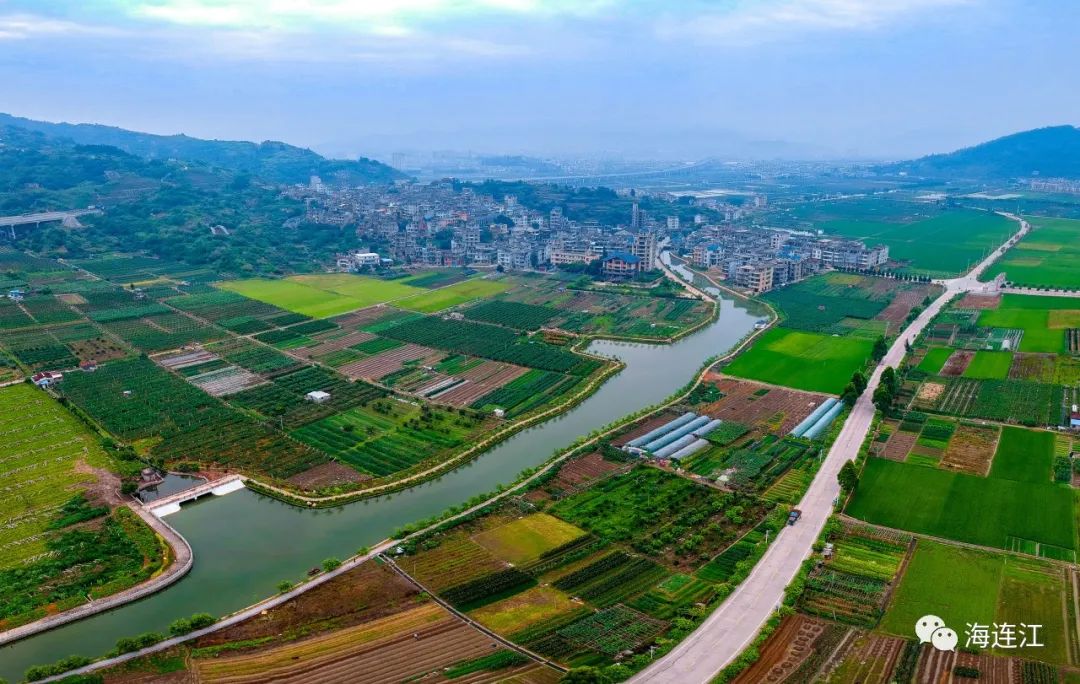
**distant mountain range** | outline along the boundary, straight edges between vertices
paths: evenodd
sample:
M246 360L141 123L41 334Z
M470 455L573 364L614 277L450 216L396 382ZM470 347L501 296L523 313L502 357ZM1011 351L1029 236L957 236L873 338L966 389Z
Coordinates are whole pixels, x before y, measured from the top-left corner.
M1055 177L1080 178L1080 128L1068 125L1063 125L1020 132L950 153L930 155L920 159L881 166L878 170L885 173L905 172L911 176L973 180L998 180L1033 177Z
M275 141L261 142L205 140L184 135L159 135L137 132L104 125L42 122L0 113L0 127L12 126L41 133L51 139L66 139L80 145L108 145L140 157L151 159L176 159L200 162L257 177L275 183L306 183L313 174L328 182L338 181L349 184L377 183L393 181L407 176L392 167L367 158L352 160L328 159L310 150Z

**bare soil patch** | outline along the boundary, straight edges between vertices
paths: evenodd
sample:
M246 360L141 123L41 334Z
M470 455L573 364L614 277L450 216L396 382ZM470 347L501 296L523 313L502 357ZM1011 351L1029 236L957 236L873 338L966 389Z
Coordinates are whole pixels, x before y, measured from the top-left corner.
M957 377L962 375L974 357L975 352L967 350L957 350L949 357L939 375L946 376Z
M828 624L823 621L801 615L794 615L787 618L761 648L760 657L753 665L745 670L734 680L734 684L778 684L789 681L809 681L809 678L797 678L791 677L802 664L815 654L816 643L829 628Z
M726 421L733 421L779 434L786 434L827 399L826 395L782 388L711 374L707 380L719 378L713 382L725 396L718 401L693 407L696 412Z
M605 460L600 454L594 452L583 457L572 461L561 467L558 474L550 483L551 488L561 491L571 490L585 483L594 481L609 473L619 469L623 465Z
M984 295L968 293L956 304L956 308L967 309L998 309L1001 301L1001 295Z
M998 439L998 430L994 428L960 425L949 442L940 465L944 468L984 476L988 475Z
M916 433L907 432L896 430L890 437L883 452L883 456L891 460L900 461L904 461L914 445L918 437Z
M946 387L943 383L927 382L920 387L916 398L920 401L932 405L935 403L944 391Z
M335 462L329 462L312 467L287 479L288 482L302 488L313 489L340 484L361 482L373 478L369 475L359 472L345 465Z
M277 636L301 630L307 635L363 623L402 611L424 602L416 588L391 570L380 564L369 562L289 601L241 623L198 639L195 646L202 647L236 641Z

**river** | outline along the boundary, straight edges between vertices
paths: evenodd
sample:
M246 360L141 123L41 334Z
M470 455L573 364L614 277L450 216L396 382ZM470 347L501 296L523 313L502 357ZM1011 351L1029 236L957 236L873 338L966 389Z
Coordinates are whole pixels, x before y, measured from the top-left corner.
M194 551L195 566L183 580L145 599L0 648L0 677L19 682L26 668L55 661L72 654L98 656L111 649L118 638L153 631L166 632L170 621L198 612L226 615L273 594L280 580L299 581L326 557L345 558L388 537L397 527L435 515L474 496L515 480L522 470L539 465L578 438L631 413L661 401L690 380L706 358L725 353L750 332L762 312L749 310L754 304L722 297L719 318L707 327L669 346L599 340L590 344L589 351L622 359L627 367L586 400L563 415L516 434L473 461L434 481L388 496L329 509L305 510L244 490L220 497L207 497L187 505L166 520L188 540Z

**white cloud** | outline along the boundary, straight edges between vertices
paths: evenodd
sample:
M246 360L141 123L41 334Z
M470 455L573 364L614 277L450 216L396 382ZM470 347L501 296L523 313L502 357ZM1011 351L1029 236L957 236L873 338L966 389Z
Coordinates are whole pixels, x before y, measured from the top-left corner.
M120 31L108 27L87 25L69 21L29 14L10 14L0 16L0 40L18 40L42 37L69 35L116 35Z
M658 25L659 34L668 38L693 37L719 40L734 44L750 44L768 41L799 33L828 31L864 31L882 28L903 21L920 18L946 8L975 4L976 0L739 0L734 4L718 10L705 10L691 18L670 12Z
M384 24L400 26L406 23L425 23L451 18L487 15L528 16L589 16L615 4L615 0L150 0L123 7L131 16L177 24L252 29L300 30L326 25L357 30L376 29Z

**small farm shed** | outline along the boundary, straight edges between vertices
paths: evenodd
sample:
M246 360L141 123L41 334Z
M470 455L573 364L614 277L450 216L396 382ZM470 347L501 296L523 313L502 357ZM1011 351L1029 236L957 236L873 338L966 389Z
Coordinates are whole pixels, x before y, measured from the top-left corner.
M320 404L330 400L331 395L325 391L318 390L309 392L305 396L305 400Z

